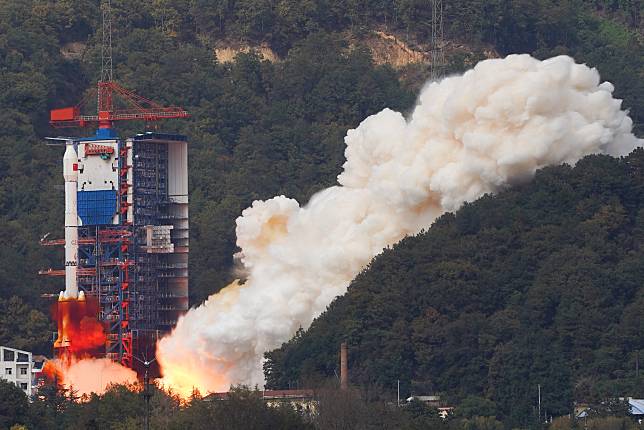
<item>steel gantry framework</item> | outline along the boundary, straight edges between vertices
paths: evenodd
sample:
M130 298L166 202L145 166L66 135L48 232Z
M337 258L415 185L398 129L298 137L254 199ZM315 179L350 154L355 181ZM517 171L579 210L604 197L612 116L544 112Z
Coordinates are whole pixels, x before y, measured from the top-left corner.
M189 113L181 107L173 106L164 106L151 100L141 96L125 88L113 81L112 38L112 21L111 0L105 0L102 4L102 33L101 56L101 72L96 91L97 108L95 114L82 113L93 97L92 91L76 106L51 110L49 123L54 127L83 127L93 125L98 125L99 129L112 130L115 121L135 120L154 121L172 118L189 118Z

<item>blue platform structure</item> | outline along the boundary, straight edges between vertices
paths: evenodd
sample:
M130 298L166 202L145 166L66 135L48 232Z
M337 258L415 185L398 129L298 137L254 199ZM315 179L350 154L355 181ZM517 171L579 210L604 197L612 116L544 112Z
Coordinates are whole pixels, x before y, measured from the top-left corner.
M111 224L117 209L117 195L116 190L99 190L95 191L79 191L77 194L77 205L78 215L82 221L82 225L102 225Z

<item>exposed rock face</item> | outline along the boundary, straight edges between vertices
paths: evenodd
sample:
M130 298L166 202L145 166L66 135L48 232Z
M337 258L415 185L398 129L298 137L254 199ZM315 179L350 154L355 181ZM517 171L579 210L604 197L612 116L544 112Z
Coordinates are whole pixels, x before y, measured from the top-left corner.
M272 62L280 61L280 59L276 53L268 46L268 44L263 43L259 45L242 44L230 45L223 45L214 49L216 57L220 63L227 63L232 62L237 54L242 53L247 53L252 51L257 53L265 60Z
M86 43L80 42L70 42L63 45L60 49L61 54L64 58L68 60L72 60L81 58L86 48Z
M429 63L431 58L428 50L411 48L408 44L395 36L384 32L376 30L370 33L362 42L371 50L375 64L389 64L395 67L400 67L416 63Z

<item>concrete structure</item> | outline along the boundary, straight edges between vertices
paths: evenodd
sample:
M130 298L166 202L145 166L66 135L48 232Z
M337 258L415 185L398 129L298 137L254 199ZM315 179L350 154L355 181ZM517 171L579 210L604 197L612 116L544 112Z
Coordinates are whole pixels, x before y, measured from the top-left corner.
M0 349L0 377L5 380L11 382L24 391L27 396L31 396L33 388L33 368L32 353L8 347L2 346Z

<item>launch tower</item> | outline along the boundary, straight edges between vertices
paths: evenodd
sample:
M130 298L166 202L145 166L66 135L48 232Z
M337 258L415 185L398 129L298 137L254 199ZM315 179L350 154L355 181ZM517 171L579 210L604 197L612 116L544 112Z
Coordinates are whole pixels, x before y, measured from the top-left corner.
M65 239L43 241L43 245L65 245L65 270L49 270L41 273L66 277L66 287L59 300L95 300L98 304L97 320L102 323L105 333L104 356L134 368L134 358L153 356L155 341L174 326L178 317L188 309L188 193L187 138L181 135L148 132L125 138L118 137L113 125L115 121L128 120L151 121L168 118L186 118L188 113L177 106L165 107L135 94L112 81L110 1L103 3L103 22L102 71L97 90L97 114L83 114L84 101L75 107L51 110L51 124L55 127L82 127L94 124L99 128L93 137L64 137L51 139L65 144L63 171L65 182ZM62 339L60 329L56 348L68 348L74 339Z

